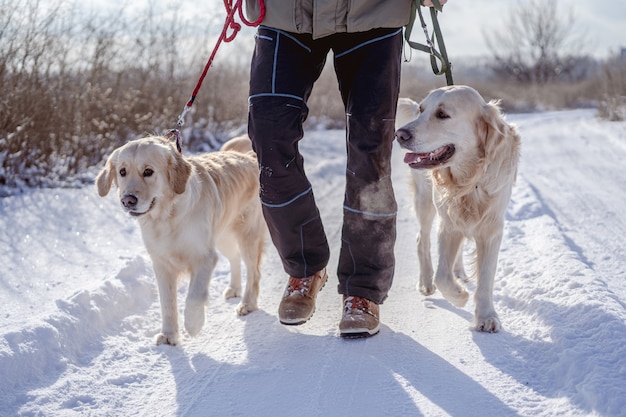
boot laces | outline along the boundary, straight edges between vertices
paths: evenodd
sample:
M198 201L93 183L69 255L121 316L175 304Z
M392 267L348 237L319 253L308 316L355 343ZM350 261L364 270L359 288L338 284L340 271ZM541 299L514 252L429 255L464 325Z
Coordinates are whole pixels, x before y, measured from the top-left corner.
M370 301L365 298L354 296L348 296L345 300L345 312L350 314L355 312L364 313L368 313L370 306Z
M304 296L309 293L309 287L312 280L311 277L302 278L298 278L290 277L288 285L286 289L286 295L288 296L294 293L298 292Z

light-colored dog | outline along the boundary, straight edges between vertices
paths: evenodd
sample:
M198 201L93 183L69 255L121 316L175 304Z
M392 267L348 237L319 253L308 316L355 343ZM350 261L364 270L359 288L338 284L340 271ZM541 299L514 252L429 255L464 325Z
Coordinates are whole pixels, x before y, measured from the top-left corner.
M502 327L493 304L493 287L499 251L503 233L504 217L516 176L519 157L520 139L515 127L506 123L496 101L486 103L479 93L467 86L454 86L433 90L419 105L408 98L399 100L396 137L401 147L407 150L404 161L412 170L414 205L420 224L417 253L420 265L419 290L425 295L432 295L437 287L446 299L460 308L466 304L469 294L462 280L466 279L462 259L462 245L464 238L474 239L475 243L477 285L475 293L475 328L480 331L497 332ZM433 270L430 252L430 232L436 212L439 216L438 233L438 263L433 284Z
M184 313L185 330L194 337L204 325L210 280L218 258L217 250L229 260L231 268L231 281L223 296L227 298L241 296L241 259L245 263L247 274L245 291L237 309L238 315L244 315L256 309L259 289L260 265L266 237L266 228L262 215L259 197L258 168L253 152L221 151L184 158L166 138L153 136L129 142L112 153L96 180L99 196L106 196L114 183L123 209L130 215L137 218L145 245L153 263L157 281L162 313L162 330L155 340L157 344L178 344L179 338L177 299L177 283L182 274L189 274L190 280Z

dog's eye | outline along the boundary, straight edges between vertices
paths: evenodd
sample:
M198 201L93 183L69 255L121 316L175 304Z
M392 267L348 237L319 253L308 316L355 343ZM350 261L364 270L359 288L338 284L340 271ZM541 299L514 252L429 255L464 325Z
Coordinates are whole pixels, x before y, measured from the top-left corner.
M121 177L125 177L126 175L126 170L125 168L121 168L119 172L119 174Z
M439 119L447 119L451 117L445 112L446 111L441 110L440 110L436 113L436 117Z
M154 171L151 169L148 168L144 170L143 175L145 177L149 177L153 175Z

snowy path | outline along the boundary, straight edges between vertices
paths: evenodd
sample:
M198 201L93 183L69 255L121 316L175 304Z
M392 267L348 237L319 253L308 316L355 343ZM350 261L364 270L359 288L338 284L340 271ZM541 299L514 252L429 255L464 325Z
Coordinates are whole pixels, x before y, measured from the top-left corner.
M588 117L589 111L582 111L546 113L540 117L536 115L519 117L517 122L525 137L521 170L528 178L532 188L556 222L572 250L609 285L610 289L626 302L626 238L626 213L624 209L626 202L626 123L610 124L611 130L607 129L607 124ZM573 125L572 117L577 121Z
M264 261L259 311L240 319L233 313L237 301L220 298L229 276L226 262L220 263L213 279L205 329L194 339L186 337L180 347L155 346L152 339L159 329L160 317L152 269L135 224L122 214L113 198L99 199L93 190L43 190L0 200L0 289L0 416L344 416L348 415L391 416L626 416L626 287L624 267L625 191L626 123L596 122L590 110L510 116L522 132L523 152L519 178L509 207L494 296L504 329L500 334L483 334L471 330L473 304L458 310L436 294L426 299L416 292L415 236L417 228L410 205L401 151L395 154L394 184L399 205L396 278L388 301L381 307L382 333L368 340L344 341L336 336L341 304L332 280L320 294L314 319L300 327L281 327L275 311L286 280L272 249ZM330 270L336 266L340 232L344 158L342 131L311 132L302 145L333 253ZM178 292L182 303L186 287Z

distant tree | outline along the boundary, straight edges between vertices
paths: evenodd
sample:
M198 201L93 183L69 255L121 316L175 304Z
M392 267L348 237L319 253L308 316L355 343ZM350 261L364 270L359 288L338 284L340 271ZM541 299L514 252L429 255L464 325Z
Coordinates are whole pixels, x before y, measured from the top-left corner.
M524 83L535 83L542 84L558 79L571 79L580 78L581 48L584 43L584 36L580 37L575 29L576 19L571 9L567 12L560 12L557 1L529 0L518 3L511 11L505 22L504 26L498 29L491 29L483 34L494 61L491 67L497 77L512 79Z

